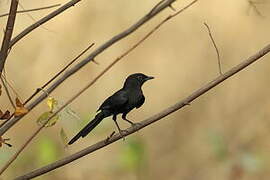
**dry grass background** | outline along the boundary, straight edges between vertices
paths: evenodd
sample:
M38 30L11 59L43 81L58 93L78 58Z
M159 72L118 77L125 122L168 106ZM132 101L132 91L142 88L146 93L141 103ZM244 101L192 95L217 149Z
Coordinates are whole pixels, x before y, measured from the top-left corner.
M119 142L44 176L39 179L129 179L147 179L220 180L235 179L256 180L269 179L270 150L269 97L269 54L260 61L196 100L192 105L137 133L123 142ZM208 22L221 54L223 71L227 70L251 55L269 42L270 20L270 0L265 0L257 6L264 17L259 16L249 5L248 0L201 0L194 6L165 25L127 57L115 66L92 87L69 106L84 120L91 118L102 101L121 86L126 76L137 71L157 77L153 81L145 84L144 91L147 98L145 106L129 114L129 118L135 121L141 120L165 108L183 98L218 75L216 55L203 22ZM35 31L19 42L12 50L6 67L7 75L22 98L26 99L34 90L45 82L90 43L95 42L97 46L129 26L146 13L157 1L138 0L134 1L118 0L112 1L83 1ZM4 175L2 179L7 179L45 164L38 160L40 153L39 140L48 138L57 150L55 160L77 151L105 137L115 128L110 118L105 120L97 130L68 149L64 149L59 136L61 126L66 127L69 138L79 129L74 121L66 119L54 126L43 131L32 143ZM168 9L135 33L106 51L96 59L101 65L91 63L57 89L52 95L60 101L64 102L101 71L115 58L135 43L158 22L172 11ZM0 155L1 165L13 153L37 126L35 122L39 115L47 106L43 103L6 134L12 139L13 148L2 147ZM124 148L133 138L142 142L145 155L144 164L137 170L131 170L122 166L120 158ZM23 0L19 2L27 9L58 3L63 4L67 1L39 1ZM24 28L33 22L26 13L17 17L15 35ZM0 14L8 10L9 0L0 0ZM11 108L5 96L1 96L0 109ZM37 20L47 14L47 10L30 13ZM183 0L173 4L177 10L189 1ZM0 18L0 26L3 30L6 18ZM120 122L123 127L128 125L124 122ZM70 128L69 124L73 124L75 128Z

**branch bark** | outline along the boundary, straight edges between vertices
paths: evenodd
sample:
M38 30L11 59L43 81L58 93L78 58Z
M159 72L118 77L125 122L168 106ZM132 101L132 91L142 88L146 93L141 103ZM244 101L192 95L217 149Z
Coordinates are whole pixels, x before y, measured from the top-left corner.
M3 71L6 60L7 59L10 42L12 35L14 27L16 16L17 9L18 7L18 1L20 0L12 0L11 2L9 14L6 26L4 37L2 43L0 54L0 77Z
M43 10L52 8L62 5L60 4L56 4L54 5L43 7L31 9L21 10L17 11L17 14L20 13L30 12L35 11ZM0 18L3 17L10 15L8 14L10 13L4 13L6 14L2 14L1 13Z
M87 57L79 63L69 70L51 85L46 91L48 93L52 92L67 79L83 67L101 53L108 48L117 42L126 37L135 31L144 24L150 20L155 16L166 8L170 6L175 0L166 0L168 1L161 0L164 2L157 6L156 6L149 11L151 12L148 13L137 22L127 29L112 38L99 47L94 51ZM23 116L19 117L10 119L7 123L0 128L0 136L1 136L20 120ZM30 104L26 107L30 111L47 97L46 93L44 93L41 95L35 100Z
M127 136L149 125L158 121L172 113L180 109L189 104L196 99L224 81L242 70L258 60L265 55L270 52L270 44L269 44L246 60L231 69L197 90L187 97L173 105L145 120L140 122L137 126L130 127L124 131L123 136ZM55 162L40 168L21 176L17 177L16 180L22 180L34 178L63 166L72 162L82 157L100 149L108 145L113 143L122 138L122 136L118 133L109 139L105 139L78 152L64 158Z

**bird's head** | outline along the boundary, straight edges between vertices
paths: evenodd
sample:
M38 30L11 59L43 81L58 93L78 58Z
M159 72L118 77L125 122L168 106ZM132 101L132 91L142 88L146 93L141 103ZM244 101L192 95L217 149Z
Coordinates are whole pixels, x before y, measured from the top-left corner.
M154 77L145 75L146 74L140 73L134 73L136 74L132 74L128 76L125 82L124 87L133 86L137 86L141 87L145 82L149 80L154 79Z

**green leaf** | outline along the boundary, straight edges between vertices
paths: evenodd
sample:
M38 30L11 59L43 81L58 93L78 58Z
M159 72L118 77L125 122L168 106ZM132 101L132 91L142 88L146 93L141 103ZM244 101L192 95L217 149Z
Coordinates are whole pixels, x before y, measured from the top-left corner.
M132 170L136 170L140 169L143 164L144 164L146 159L145 152L145 146L143 142L139 139L130 138L123 148L120 158L120 161L125 168Z
M50 112L45 112L40 115L36 122L40 125L42 125L47 122L48 119L53 113L49 111ZM46 127L50 127L56 124L56 123L59 119L59 115L54 116L51 120L50 118L49 122L44 126Z
M41 164L47 164L52 162L56 160L59 155L59 152L56 145L53 141L52 139L48 138L43 138L39 140L37 145L38 151L38 162Z
M245 152L241 154L241 163L242 165L245 169L246 170L250 172L256 172L262 169L264 164L263 163L263 158L262 158L258 155L254 153L246 152Z
M226 160L228 156L228 149L227 144L225 140L223 135L217 132L211 132L209 135L210 144L212 147L214 155L216 156L218 160Z

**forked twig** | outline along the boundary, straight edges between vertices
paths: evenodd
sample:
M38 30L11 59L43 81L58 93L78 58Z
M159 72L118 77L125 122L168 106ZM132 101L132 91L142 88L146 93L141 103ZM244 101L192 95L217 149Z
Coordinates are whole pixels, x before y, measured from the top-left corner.
M220 55L220 54L216 44L212 35L210 28L207 23L204 22L204 24L206 27L208 31L209 36L216 51L218 63L219 71L220 75L224 74L222 72L221 64Z
M50 83L58 77L77 60L92 47L93 47L94 43L91 44L84 50L72 60L61 70L53 77L48 81L41 87L36 89L36 91L22 104L25 105L32 99L41 91L45 89ZM9 117L9 118L0 125L0 129L2 127L13 117L14 113ZM48 96L49 92L48 94L47 90L45 94ZM93 62L97 63L94 61L93 61Z
M91 44L84 50L72 60L61 70L56 74L48 81L41 87L36 89L36 90L23 104L25 105L37 94L43 89L44 89L54 80L60 75L69 67L77 60L92 47L93 47L94 43Z

